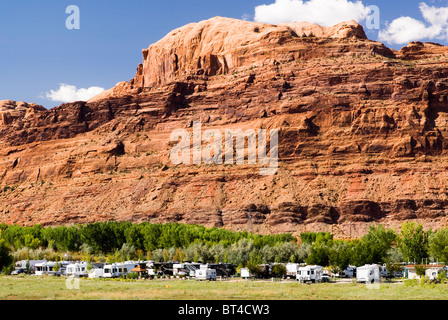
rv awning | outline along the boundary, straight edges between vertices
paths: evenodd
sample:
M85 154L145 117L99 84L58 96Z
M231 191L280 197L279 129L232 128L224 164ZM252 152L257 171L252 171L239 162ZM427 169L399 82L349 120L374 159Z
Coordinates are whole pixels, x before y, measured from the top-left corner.
M132 272L145 272L149 271L145 268L142 268L140 265L135 268L130 271Z

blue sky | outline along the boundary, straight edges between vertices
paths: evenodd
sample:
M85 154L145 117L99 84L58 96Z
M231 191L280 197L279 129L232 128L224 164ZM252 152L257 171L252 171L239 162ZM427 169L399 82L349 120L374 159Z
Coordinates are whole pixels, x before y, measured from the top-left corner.
M48 108L62 104L46 97L46 93L59 88L60 84L69 84L78 88L101 87L107 89L113 87L117 82L130 80L134 75L137 66L142 60L141 50L160 39L173 29L191 22L196 22L216 16L220 16L251 20L255 20L255 10L256 6L273 4L276 0L233 0L220 1L192 0L166 0L162 1L146 0L37 0L16 0L0 2L0 100L12 100L38 103ZM402 48L402 44L393 43L393 41L402 39L403 27L409 28L413 37L430 37L437 33L436 38L430 40L447 45L445 24L439 24L424 18L419 4L423 1L362 0L363 6L376 5L381 9L381 29L385 30L395 20L401 17L409 17L398 21L385 37L391 41L388 45L395 48ZM68 16L65 12L68 5L75 5L80 8L80 30L68 30L65 24ZM430 7L448 7L448 1L424 1ZM378 40L378 30L366 30L370 39ZM434 19L445 19L445 11L441 11ZM309 1L321 2L324 0L304 0L304 5ZM329 0L347 2L351 0ZM277 0L283 2L293 0ZM268 9L268 14L274 10Z

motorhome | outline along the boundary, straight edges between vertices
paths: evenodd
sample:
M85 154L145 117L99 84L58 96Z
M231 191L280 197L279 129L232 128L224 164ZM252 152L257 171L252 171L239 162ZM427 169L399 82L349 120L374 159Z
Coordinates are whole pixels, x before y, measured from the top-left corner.
M216 281L216 270L214 269L209 268L208 265L201 265L201 267L195 271L195 278L198 280L203 280Z
M15 269L12 274L27 273L27 272L34 273L35 271L35 265L39 263L44 263L48 261L46 260L20 260L22 261L17 261L15 264Z
M301 267L299 269L296 277L297 281L302 282L313 282L313 283L317 282L321 282L323 273L323 267L314 265L313 266L309 266Z
M79 263L73 263L66 266L66 274L67 276L78 277L86 277L88 276L87 265L89 265L85 262L81 262Z
M356 269L356 278L357 282L366 283L379 283L380 281L380 266L375 264L371 264L373 265L365 265Z
M139 265L138 263L128 261L130 262L122 262L118 263L108 264L104 266L104 270L103 277L106 278L115 278L119 277L124 276L128 273L133 269Z

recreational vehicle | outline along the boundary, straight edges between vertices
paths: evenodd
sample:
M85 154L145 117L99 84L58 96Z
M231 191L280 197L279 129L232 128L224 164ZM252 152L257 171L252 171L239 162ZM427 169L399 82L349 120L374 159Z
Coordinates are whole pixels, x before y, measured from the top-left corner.
M104 266L104 270L103 277L106 278L115 278L119 277L124 276L140 264L133 262L123 262L121 263L117 263L109 264Z
M245 279L253 277L252 276L252 275L249 270L248 268L242 268L240 269L241 277L241 278L245 278Z
M365 265L356 269L356 278L357 282L366 283L376 283L380 282L380 266L374 264L372 265Z
M104 269L102 268L98 268L94 267L88 274L88 277L91 278L102 278L104 274Z
M429 267L425 272L425 277L432 281L437 280L438 276L442 273L446 273L446 270L441 266L431 266L433 267Z
M323 267L321 266L317 266L313 265L315 266L310 266L300 267L297 273L296 279L300 282L313 282L313 283L317 282L321 282L323 273Z
M66 262L55 262L49 261L51 262L46 262L36 263L35 266L35 275L54 275L58 276L60 275L64 275L66 270L66 266L70 263Z
M83 262L79 263L74 263L67 265L66 270L66 274L67 276L80 277L87 277L88 275L87 268L87 264L86 262Z
M286 276L287 278L291 278L296 279L299 267L299 264L297 263L287 263L286 266Z
M195 271L195 278L198 280L207 280L212 281L210 280L216 281L216 270L214 269L209 268L207 265L201 265L201 267Z
M48 261L46 260L20 260L22 261L17 261L15 264L15 269L12 274L15 275L15 274L26 273L34 273L35 269L35 265L39 263L44 263Z

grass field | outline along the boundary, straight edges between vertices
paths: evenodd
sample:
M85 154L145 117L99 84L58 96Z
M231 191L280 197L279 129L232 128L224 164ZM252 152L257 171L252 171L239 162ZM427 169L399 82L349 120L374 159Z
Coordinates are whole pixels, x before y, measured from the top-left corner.
M80 279L79 289L67 289L66 278L28 276L11 277L3 275L0 279L0 300L34 300L38 299L61 300L134 300L140 299L149 300L278 300L444 300L448 299L448 284L428 285L408 285L401 283L381 284L378 289L369 289L366 285L350 283L338 284L301 284L294 282L232 281L200 282L193 280L147 280L129 281L89 279Z

